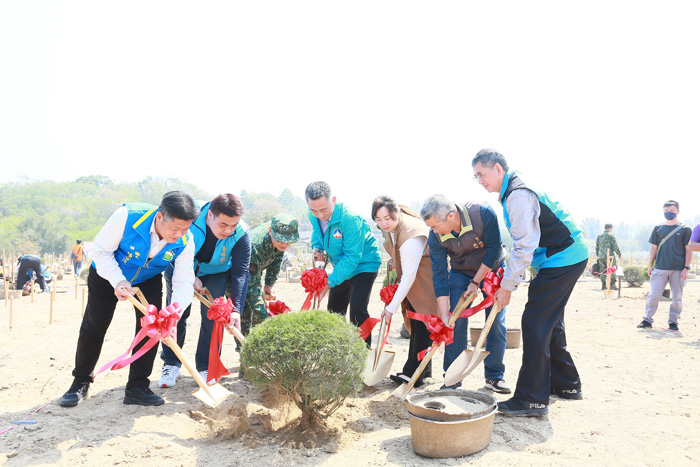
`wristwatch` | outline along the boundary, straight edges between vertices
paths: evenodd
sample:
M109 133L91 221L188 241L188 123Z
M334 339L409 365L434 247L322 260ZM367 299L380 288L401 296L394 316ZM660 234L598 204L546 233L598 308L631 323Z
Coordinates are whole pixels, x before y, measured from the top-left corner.
M478 289L479 287L479 283L475 282L472 278L470 281L470 283L475 285Z
M690 270L690 266L686 266L684 267L686 270Z

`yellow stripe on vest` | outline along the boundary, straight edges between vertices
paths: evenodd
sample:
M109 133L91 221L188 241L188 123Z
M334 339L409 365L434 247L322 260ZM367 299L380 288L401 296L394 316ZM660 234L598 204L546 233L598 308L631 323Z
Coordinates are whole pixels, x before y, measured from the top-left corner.
M157 208L153 208L143 215L139 220L134 223L132 227L135 229L136 228L146 219L155 211L157 210Z

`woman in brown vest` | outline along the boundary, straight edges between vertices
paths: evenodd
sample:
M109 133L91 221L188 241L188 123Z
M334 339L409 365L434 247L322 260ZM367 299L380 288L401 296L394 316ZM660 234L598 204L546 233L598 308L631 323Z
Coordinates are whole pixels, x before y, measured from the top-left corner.
M372 217L382 231L385 239L384 248L392 258L396 269L399 286L392 301L386 306L382 316L390 322L393 315L401 310L401 303L405 304L407 310L424 315L438 315L437 303L433 287L431 263L427 244L429 229L417 214L404 206L399 206L393 198L386 196L378 196L372 204ZM389 377L397 383L408 383L419 365L418 354L432 345L427 327L422 321L411 319L411 332L408 358L401 373ZM429 362L414 386L418 387L423 384L424 377L431 377L431 366Z

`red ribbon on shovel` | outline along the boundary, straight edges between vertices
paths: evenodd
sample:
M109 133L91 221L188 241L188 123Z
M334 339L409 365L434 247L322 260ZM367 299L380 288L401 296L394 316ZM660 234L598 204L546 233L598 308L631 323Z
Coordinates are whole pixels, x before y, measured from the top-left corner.
M446 326L438 316L432 315L423 315L407 310L407 316L411 319L424 322L431 333L429 337L434 342L431 346L417 354L418 361L422 360L425 356L434 346L438 346L443 342L447 345L451 344L453 341L454 330L448 326Z
M156 345L161 338L165 338L171 335L176 336L176 327L182 313L182 309L178 303L174 303L159 311L154 305L148 305L146 314L140 318L141 329L135 337L128 349L125 353L101 367L93 378L94 382L100 374L109 369L111 371L123 368L135 361ZM148 336L148 341L135 353L129 357L129 355L138 343Z
M291 311L291 308L282 301L278 300L276 301L272 301L268 303L267 307L269 316L274 316L282 314Z
M365 321L358 329L361 338L364 340L370 335L373 329L381 320L373 317L368 317ZM380 289L380 298L386 305L390 304L398 288L398 284L391 284ZM384 338L384 343L386 345L391 323L390 320L387 324L387 328L385 336L380 336L380 339Z
M309 294L306 299L301 308L301 310L305 311L310 309L313 298L319 294L327 285L327 274L325 270L318 268L311 268L304 271L301 276L301 283L307 293Z
M218 382L220 378L230 373L223 364L220 358L223 336L223 326L230 321L230 317L233 310L233 305L230 298L220 297L213 301L207 313L207 318L215 322L210 343L209 362L207 376L207 383L213 379Z

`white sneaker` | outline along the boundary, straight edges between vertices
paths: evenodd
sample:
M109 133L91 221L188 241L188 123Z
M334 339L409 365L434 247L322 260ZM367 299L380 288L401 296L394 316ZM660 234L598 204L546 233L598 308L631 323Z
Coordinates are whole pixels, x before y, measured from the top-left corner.
M179 376L181 371L180 367L168 365L164 365L162 369L162 373L160 378L158 381L158 387L165 388L169 388L175 386L177 379Z
M211 380L207 380L208 374L208 370L203 370L205 371L200 371L200 375L205 382L209 385L216 383L217 382L213 379Z
M495 392L502 394L511 394L511 389L504 380L500 379L495 379L493 380L486 380L485 387Z

